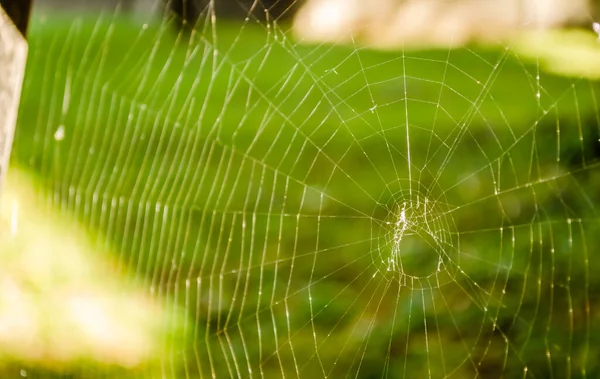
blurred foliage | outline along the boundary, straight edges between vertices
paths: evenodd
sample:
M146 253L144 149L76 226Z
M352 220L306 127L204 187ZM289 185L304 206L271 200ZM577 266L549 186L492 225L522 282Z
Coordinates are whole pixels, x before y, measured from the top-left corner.
M293 345L303 376L322 375L314 353L319 335L320 356L335 377L358 371L361 377L423 377L453 370L453 377L471 376L476 369L482 376L521 376L525 366L538 378L586 367L589 378L600 373L594 358L600 342L600 325L595 322L569 329L567 308L573 305L576 320L585 319L586 305L596 312L600 279L583 275L600 270L600 259L584 247L598 246L599 170L583 169L597 164L598 82L568 77L576 72L539 72L552 64L552 55L541 61L528 49L476 46L453 50L384 52L346 47L300 45L260 25L221 22L214 32L204 24L188 37L172 35L172 24L139 26L118 18L79 19L73 22L58 17L34 22L31 27L30 56L12 161L34 172L51 202L98 235L98 244L117 253L116 262L169 302L185 308L191 321L173 335L194 331L187 347L165 344L162 368L174 377L234 374L234 355L245 375L248 366L271 377L296 371L289 345ZM338 174L314 147L297 138L297 126L382 204L398 202L393 193L383 192L379 175L395 184L408 176L406 171L384 165L383 145L392 141L403 151L406 131L401 122L410 117L413 161L424 165L430 133L419 126L432 125L441 85L451 89L441 103L447 114L434 121L441 140L455 137L457 121L468 123L471 147L460 146L438 182L450 204L468 204L492 192L490 176L475 175L474 185L451 190L457 179L483 168L510 149L511 160L499 158L505 188L520 188L509 196L495 196L457 211L452 222L461 233L461 252L482 256L484 262L462 258L460 267L471 279L449 278L453 283L432 291L408 290L388 275L388 287L374 280L370 263L378 259L367 241L375 229L367 220L353 219L353 209L380 217L371 199ZM318 223L312 218L280 220L272 204L284 213L338 216ZM375 97L379 104L394 104L404 93L424 101L369 110ZM305 185L325 189L332 200L319 212L320 194L307 192ZM425 324L439 329L439 339L426 341L422 332ZM420 185L432 184L439 161L427 163L435 172L422 174ZM376 116L389 128L374 134L365 124L376 124ZM591 218L592 223L574 222L573 230L565 228L567 218ZM517 201L520 210L512 220L504 211ZM546 346L552 346L553 367L546 359ZM328 103L316 88L329 88ZM294 265L265 264L281 259ZM316 244L328 254L313 254ZM489 228L493 233L464 233ZM465 286L476 299L465 299ZM282 241L272 233L281 228ZM555 175L565 180L541 180ZM226 166L239 176L228 176Z

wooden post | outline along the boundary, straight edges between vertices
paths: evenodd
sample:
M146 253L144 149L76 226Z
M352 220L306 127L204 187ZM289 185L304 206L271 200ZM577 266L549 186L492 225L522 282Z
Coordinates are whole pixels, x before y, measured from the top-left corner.
M0 188L3 183L6 172L11 151L20 98L27 53L27 44L25 38L30 10L31 2L24 0L0 0Z
M32 0L0 0L0 6L4 9L5 13L9 16L13 23L21 33L25 37L27 29L31 8Z

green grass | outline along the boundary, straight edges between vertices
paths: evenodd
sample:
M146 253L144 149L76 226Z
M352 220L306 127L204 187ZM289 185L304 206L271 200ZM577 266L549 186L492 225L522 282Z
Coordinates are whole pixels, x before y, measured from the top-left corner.
M500 369L507 354L506 376L521 375L525 363L536 376L548 375L544 346L556 346L553 371L564 370L567 356L579 363L586 346L596 346L599 326L578 321L573 330L565 330L567 300L573 301L577 320L585 319L586 298L600 283L583 276L600 265L592 256L586 263L583 246L597 246L598 169L592 155L598 135L598 82L541 72L534 59L500 47L478 46L454 50L380 52L365 48L299 45L289 38L280 43L260 25L223 22L217 28L217 42L208 26L188 42L175 36L169 24L144 28L122 19L89 17L73 22L58 18L32 22L29 59L12 161L38 174L53 202L100 235L99 242L113 250L126 269L171 301L186 307L194 324L185 328L190 342L186 354L190 376L210 373L209 359L218 375L226 375L228 367L222 348L233 349L243 372L247 364L270 375L280 375L273 324L277 325L284 371L294 374L283 299L289 302L292 343L305 376L323 374L314 355L313 328L325 346L319 355L335 376L354 371L361 360L361 375L379 377L391 343L390 376L422 377L428 364L436 375L442 373L441 358L456 377L473 374L469 359L482 362L481 374ZM384 285L398 274L382 272L372 280L389 252L362 241L386 230L360 215L384 219L408 197L408 187L453 206L462 205L440 229L460 232L460 252L451 241L449 251L469 277L462 276L454 269L445 280L458 284L427 292L431 299L422 299L419 292ZM572 232L576 246L570 244L565 222L569 217L593 220ZM438 324L439 336L427 349L422 333L424 325ZM506 354L502 335L492 330L493 319L512 342ZM366 331L355 328L366 323L374 326L364 358ZM598 372L589 354L588 361L572 366ZM409 124L412 171L408 173L407 119ZM52 136L62 124L66 136L58 142ZM257 346L257 324L261 324L262 358ZM540 180L571 171L560 180ZM420 260L406 256L407 264L420 265ZM170 368L184 371L181 359ZM463 133L452 153L449 146ZM495 188L507 193L494 197ZM246 293L243 309L239 297ZM474 295L466 302L465 291ZM242 229L244 221L253 232Z

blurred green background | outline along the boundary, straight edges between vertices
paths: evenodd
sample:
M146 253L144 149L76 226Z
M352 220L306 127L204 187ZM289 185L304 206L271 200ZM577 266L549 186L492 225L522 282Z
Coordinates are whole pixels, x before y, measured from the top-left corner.
M56 367L28 363L23 357L6 365L7 376L26 367L29 376L84 377L283 377L527 377L597 377L600 327L597 317L600 261L597 256L600 196L598 82L593 79L598 47L592 32L560 32L544 37L526 34L502 44L473 44L459 48L374 50L362 45L303 44L291 36L288 24L210 19L210 13L201 13L195 30L178 32L176 16L148 24L114 13L78 16L51 12L31 19L29 57L11 163L31 173L45 202L90 234L93 247L114 262L116 275L131 278L174 316L163 324L158 363L143 363L131 371L94 358L73 360ZM576 71L559 69L565 57L576 58L581 51L590 64ZM396 243L402 209L406 236Z

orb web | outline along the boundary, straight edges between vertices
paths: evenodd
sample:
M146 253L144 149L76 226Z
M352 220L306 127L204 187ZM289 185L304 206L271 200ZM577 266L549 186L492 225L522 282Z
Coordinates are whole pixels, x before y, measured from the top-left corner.
M594 319L596 279L589 274L600 265L593 248L598 245L600 163L597 158L600 123L597 98L598 82L582 76L563 76L547 72L541 63L512 44L447 49L378 51L362 45L307 44L293 38L289 23L272 16L258 1L243 10L246 19L231 21L215 12L221 2L214 0L201 10L199 20L191 31L174 32L178 17L167 13L161 21L138 22L116 12L74 17L39 15L31 25L30 53L12 161L29 167L42 177L47 200L99 234L98 244L114 250L123 272L138 278L159 301L183 307L187 316L182 334L165 339L161 368L164 377L432 377L593 377L600 324ZM142 375L155 376L149 367Z

